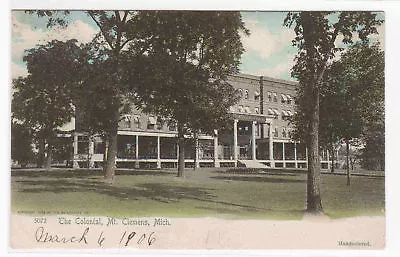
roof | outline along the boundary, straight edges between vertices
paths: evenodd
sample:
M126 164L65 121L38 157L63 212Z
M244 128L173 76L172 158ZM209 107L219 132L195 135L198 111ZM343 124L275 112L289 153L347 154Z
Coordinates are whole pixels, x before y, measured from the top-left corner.
M286 80L274 78L266 76L258 76L247 74L241 73L237 73L239 74L233 74L229 76L232 77L240 78L244 79L255 80L259 81L262 79L263 82L269 81L271 82L275 82L277 83L290 85L297 86L298 84L298 82Z

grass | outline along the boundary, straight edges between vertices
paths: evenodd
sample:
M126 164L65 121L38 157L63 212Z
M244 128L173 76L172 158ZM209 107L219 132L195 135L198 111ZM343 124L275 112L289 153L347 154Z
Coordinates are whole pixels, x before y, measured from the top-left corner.
M115 182L111 184L104 182L100 170L68 170L56 169L47 171L29 170L13 170L11 174L11 212L16 213L67 213L121 217L167 216L172 217L200 217L209 216L230 219L302 219L306 203L306 174L302 171L287 171L281 170L262 172L232 172L220 169L185 170L186 178L176 178L176 171L138 170L118 170ZM384 177L352 177L352 186L346 186L346 176L323 174L322 178L321 193L325 213L332 218L348 217L363 215L384 215L385 202Z

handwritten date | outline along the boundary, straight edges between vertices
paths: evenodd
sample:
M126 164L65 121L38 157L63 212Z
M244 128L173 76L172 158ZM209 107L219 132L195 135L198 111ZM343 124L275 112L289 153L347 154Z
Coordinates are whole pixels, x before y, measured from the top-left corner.
M120 245L123 244L126 248L131 242L135 242L138 244L146 243L150 246L156 241L155 234L156 233L152 232L148 235L144 233L140 235L139 236L136 232L132 232L128 234L127 235L127 231L125 231L122 236L120 241Z

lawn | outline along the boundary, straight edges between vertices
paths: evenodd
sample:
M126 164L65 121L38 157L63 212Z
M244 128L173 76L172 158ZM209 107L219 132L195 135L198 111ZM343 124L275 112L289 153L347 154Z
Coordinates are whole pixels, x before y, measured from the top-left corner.
M209 216L230 219L302 219L306 203L306 174L302 171L273 170L265 172L249 172L245 169L234 172L224 169L201 169L196 171L186 170L184 179L176 177L176 171L142 170L118 170L114 184L108 184L102 180L102 172L98 170L69 170L56 169L47 171L31 170L12 170L11 175L11 212L16 213L39 213L45 211L49 213L82 213L88 215L98 215L120 217L128 216L133 217L155 216L174 217L202 217ZM362 215L384 215L385 201L384 177L360 176L353 176L351 186L346 186L346 176L325 174L322 177L321 194L325 213L332 218L348 217Z

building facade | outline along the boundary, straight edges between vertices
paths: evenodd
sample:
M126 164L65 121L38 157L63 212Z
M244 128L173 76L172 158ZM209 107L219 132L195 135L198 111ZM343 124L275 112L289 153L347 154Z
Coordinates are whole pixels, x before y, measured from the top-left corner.
M291 129L288 120L294 113L294 101L297 83L268 77L240 74L229 77L228 82L241 93L241 100L235 105L230 108L232 120L232 128L225 131L215 131L214 135L199 135L199 146L195 149L190 139L185 146L185 167L192 167L235 167L239 166L254 167L289 168L306 168L306 162L307 150L304 145L294 142L290 138ZM135 109L130 114L122 116L119 123L118 140L117 167L124 168L173 168L177 166L178 149L177 142L177 130L176 125L170 124L155 116L144 114ZM73 136L73 167L100 167L106 150L100 137L90 137L76 127ZM326 151L322 151L321 160L322 168L329 168L329 156Z

